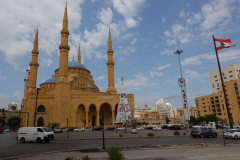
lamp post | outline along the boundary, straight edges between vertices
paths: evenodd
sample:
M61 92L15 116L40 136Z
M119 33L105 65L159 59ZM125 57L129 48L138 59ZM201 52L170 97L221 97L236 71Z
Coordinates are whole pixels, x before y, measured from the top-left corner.
M182 50L178 50L173 53L176 55L178 55L179 62L180 72L181 78L178 79L178 83L181 88L182 101L183 105L184 113L184 117L187 122L188 127L189 129L188 121L190 120L188 107L187 98L186 87L186 83L185 78L182 77L182 72L181 68L180 55L183 51Z
M37 102L38 98L39 90L42 90L39 88L37 88L36 101L35 106L34 119L33 127L35 127L36 115Z

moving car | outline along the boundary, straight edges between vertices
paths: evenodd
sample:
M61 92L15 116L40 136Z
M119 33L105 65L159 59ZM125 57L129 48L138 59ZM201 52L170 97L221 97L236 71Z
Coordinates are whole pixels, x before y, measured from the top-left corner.
M5 132L9 132L12 131L8 128L5 128L4 131Z
M62 131L63 130L59 127L56 127L53 129L54 133L61 133Z
M80 128L75 128L74 131L85 131L84 127L78 127Z
M104 130L110 131L111 130L115 130L115 127L113 126L111 126L107 128Z
M119 127L118 130L125 130L125 127Z
M227 129L224 134L224 136L227 140L227 138L232 138L236 139L240 138L240 130L238 129Z
M51 140L55 139L54 138L54 133L52 129L48 127L23 127L19 128L18 134L17 141L21 141L21 143L24 143L26 141L37 141L38 143L42 143L40 142L45 141L47 143Z
M99 131L103 130L103 127L102 126L98 126L93 128L92 127L92 131Z
M193 138L198 137L202 138L209 137L217 138L218 135L217 132L210 128L193 128L191 131L191 135Z

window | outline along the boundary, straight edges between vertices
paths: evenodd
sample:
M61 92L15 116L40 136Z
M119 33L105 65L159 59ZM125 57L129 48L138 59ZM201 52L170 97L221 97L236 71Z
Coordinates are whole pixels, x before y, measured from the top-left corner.
M214 89L214 84L212 86Z
M215 80L216 83L218 80Z
M224 76L224 73L221 74Z
M226 79L226 77L223 78Z
M234 83L234 86L237 86L237 83Z
M217 78L217 76L214 76L214 78Z
M38 133L39 132L43 132L43 131L41 128L37 128Z
M232 71L229 71L229 73L232 73Z
M230 77L233 77L233 75L230 75Z
M219 87L219 83L217 83L218 88Z

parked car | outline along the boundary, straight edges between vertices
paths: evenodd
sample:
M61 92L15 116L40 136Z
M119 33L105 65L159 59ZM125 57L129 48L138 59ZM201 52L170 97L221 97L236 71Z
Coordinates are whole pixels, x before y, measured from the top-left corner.
M74 131L74 129L78 128L76 127L72 127L67 129L69 130L67 131Z
M152 130L153 128L153 126L148 126L143 129L145 130Z
M153 127L153 130L156 131L161 131L161 126L157 126Z
M115 130L115 127L113 126L111 126L107 128L104 130L110 131L111 130Z
M53 129L54 133L61 133L62 132L62 128L58 127L56 127Z
M99 131L103 130L103 127L101 126L96 126L98 127L94 127L93 126L92 131Z
M235 124L234 123L233 128L239 128L239 125Z
M168 125L164 125L160 128L163 129L169 129L169 126Z
M227 138L232 138L236 139L240 138L240 130L238 129L227 129L224 134L224 136L227 140Z
M80 128L75 128L74 131L85 131L84 127L78 127Z
M216 127L216 129L221 128L223 128L222 124L217 124Z
M186 128L182 125L173 125L168 128L171 130L184 130Z
M125 127L119 127L118 130L125 130Z
M210 128L204 128L200 127L202 128L193 128L191 131L191 136L195 138L196 137L204 138L207 137L212 137L217 138L218 135L217 132Z
M8 127L4 129L4 132L10 132L11 131Z
M0 133L4 132L3 131L3 126L0 125Z
M143 130L145 128L140 127L136 127L136 130Z

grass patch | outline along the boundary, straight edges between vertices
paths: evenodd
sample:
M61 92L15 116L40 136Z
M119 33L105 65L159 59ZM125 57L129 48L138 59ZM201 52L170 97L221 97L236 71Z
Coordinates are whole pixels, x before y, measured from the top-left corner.
M155 135L152 133L148 133L147 136L152 137Z
M107 149L107 152L109 156L107 160L124 160L125 158L123 154L124 153L121 153L117 147L111 147Z
M180 135L180 133L176 130L172 133L175 135Z
M120 134L119 133L119 137L124 137L124 135Z

